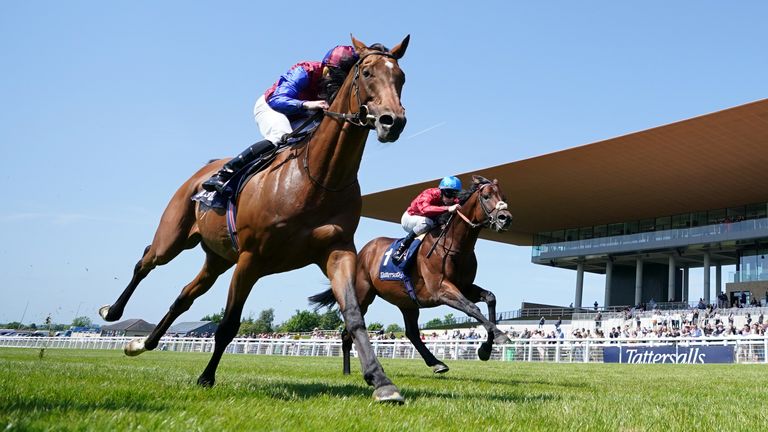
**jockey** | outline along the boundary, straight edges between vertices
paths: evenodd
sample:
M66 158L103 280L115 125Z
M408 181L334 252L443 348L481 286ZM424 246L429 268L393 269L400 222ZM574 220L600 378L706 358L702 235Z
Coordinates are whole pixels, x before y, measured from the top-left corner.
M349 71L359 58L352 46L339 45L329 50L321 62L313 61L305 61L295 64L274 83L256 102L253 111L253 115L261 133L265 139L254 144L228 162L212 177L201 184L204 190L222 192L224 184L235 173L254 160L283 144L284 136L291 133L298 125L318 110L327 110L330 101L343 82Z
M412 202L401 218L402 227L408 234L392 257L393 261L401 261L405 256L410 245L415 237L430 231L435 224L435 219L446 212L455 212L461 208L457 195L462 188L461 182L455 175L442 178L437 188L429 188L420 193Z

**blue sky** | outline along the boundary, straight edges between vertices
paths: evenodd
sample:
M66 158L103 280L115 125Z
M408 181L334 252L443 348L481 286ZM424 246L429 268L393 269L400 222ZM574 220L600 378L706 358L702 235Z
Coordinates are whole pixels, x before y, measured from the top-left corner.
M162 211L176 188L208 159L233 155L261 137L251 115L254 100L285 70L299 60L320 58L331 46L348 42L350 33L365 42L393 46L411 33L409 49L400 63L407 76L402 98L409 124L398 142L384 145L369 137L359 175L363 194L535 156L644 129L768 97L766 46L768 5L760 1L721 2L705 1L459 2L455 5L421 2L293 2L289 12L274 2L157 2L9 1L0 3L0 158L6 163L1 178L6 188L0 207L0 322L20 320L28 303L24 322L39 322L50 312L56 322L70 322L77 312L97 321L97 307L115 300L131 276L133 266L151 239ZM480 265L477 283L497 294L499 311L516 310L522 301L567 305L574 299L575 273L531 264L530 249L482 241L476 246ZM198 248L155 270L138 288L123 317L158 322L182 288L198 271L204 257ZM307 306L306 297L326 288L326 281L316 266L259 280L245 307L245 315L273 307L277 324ZM197 319L224 306L230 271L177 322ZM401 236L400 225L363 219L355 238L359 248L374 236ZM367 315L367 322L401 323L400 312L378 299ZM583 303L603 302L603 277L586 275ZM421 322L459 311L443 307L422 311ZM691 271L691 298L701 296L701 270Z

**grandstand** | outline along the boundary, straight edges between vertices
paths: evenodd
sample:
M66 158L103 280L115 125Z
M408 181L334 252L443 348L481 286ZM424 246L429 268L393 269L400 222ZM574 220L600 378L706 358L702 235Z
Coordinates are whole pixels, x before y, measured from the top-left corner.
M482 230L480 238L522 246L532 246L532 263L575 270L573 305L577 313L583 308L582 299L584 272L606 275L603 306L622 309L654 302L688 304L691 299L690 271L703 271L702 301L706 304L750 304L768 302L768 267L765 258L768 247L768 189L768 155L763 148L768 139L768 98L721 111L599 142L529 159L476 170L458 176L465 182L474 174L498 179L513 200L509 205L515 218L510 231L502 233ZM402 209L390 203L406 201L437 181L433 180L363 196L362 216L399 223ZM735 267L724 290L722 269L725 265Z

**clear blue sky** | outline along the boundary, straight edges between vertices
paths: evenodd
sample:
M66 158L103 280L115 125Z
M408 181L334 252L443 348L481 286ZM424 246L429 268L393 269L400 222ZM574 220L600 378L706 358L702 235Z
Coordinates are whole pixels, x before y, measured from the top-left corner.
M0 154L5 167L0 178L6 189L0 207L0 322L20 320L28 302L25 322L41 322L49 312L56 322L69 322L78 311L98 322L97 307L114 301L131 277L133 266L151 240L160 216L174 190L208 159L233 155L261 137L250 113L255 99L297 60L320 58L331 46L349 42L350 32L366 43L380 42L391 47L411 33L411 43L401 65L408 78L402 94L409 122L399 142L385 145L369 138L359 175L363 194L526 158L629 133L767 97L768 57L766 53L768 4L762 1L524 2L430 2L313 2L283 10L277 2L160 2L6 1L0 3ZM530 264L530 249L482 241L476 246L480 265L477 282L497 294L499 311L518 309L521 300L568 305L574 298L575 272ZM203 262L198 248L155 270L138 288L123 317L157 322ZM307 297L328 287L316 266L259 280L245 307L245 315L274 307L278 324L307 306ZM195 320L224 306L230 271L177 322ZM377 235L401 236L400 225L363 219L356 236L358 248ZM367 322L401 323L398 309L377 299L368 315ZM585 277L584 304L603 299L603 276ZM462 314L445 307L422 311L421 322L449 313ZM701 270L692 272L691 298L701 296Z

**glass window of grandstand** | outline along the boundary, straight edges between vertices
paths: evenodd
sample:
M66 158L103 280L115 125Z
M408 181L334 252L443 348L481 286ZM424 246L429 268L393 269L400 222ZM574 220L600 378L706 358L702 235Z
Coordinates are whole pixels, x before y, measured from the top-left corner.
M717 210L710 210L708 213L708 225L712 225L721 224L725 222L726 214L726 209L719 209Z
M616 223L614 224L609 224L608 227L608 236L619 236L624 234L624 223Z
M726 216L725 223L732 222L739 222L745 220L745 209L744 205L739 207L729 208L726 211Z
M671 227L671 217L669 216L664 216L666 217L662 217L656 218L655 227L657 231L669 230Z
M599 225L594 227L593 234L595 238L599 238L606 237L607 235L607 225Z
M768 250L764 249L753 249L749 250L742 250L740 260L739 282L768 280L768 261L766 261L766 254L768 254Z
M578 229L569 229L565 230L565 241L573 241L578 240Z
M752 204L745 206L745 215L746 219L757 219L764 218L768 217L767 207L765 203L760 203L756 204Z
M639 228L640 232L650 232L655 230L655 219L643 219L639 221Z
M551 243L551 233L549 232L542 232L537 234L536 233L535 239L534 241L535 245L541 245Z
M691 218L693 228L694 227L704 226L709 224L708 221L708 216L707 212L694 212L696 213L692 213Z
M636 234L640 232L639 229L639 222L635 221L633 222L629 222L625 224L626 226L626 234Z
M593 229L592 227L589 227L585 228L580 228L579 231L579 239L581 240L585 240L592 239L593 237Z
M690 227L691 214L679 214L681 215L676 215L672 217L671 226L672 229L684 229Z
M564 230L557 230L559 231L554 231L551 233L551 237L552 243L556 243L563 242L565 239L565 234Z

